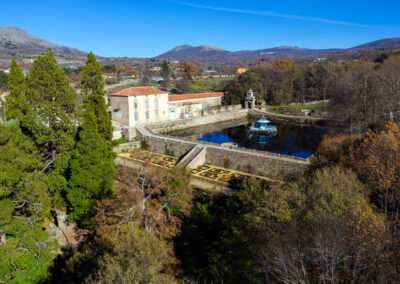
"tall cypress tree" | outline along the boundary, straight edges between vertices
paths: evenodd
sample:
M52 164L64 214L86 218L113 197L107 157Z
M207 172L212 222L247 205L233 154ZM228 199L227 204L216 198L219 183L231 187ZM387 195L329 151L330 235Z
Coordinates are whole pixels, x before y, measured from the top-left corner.
M93 53L88 53L86 64L83 68L82 73L82 86L81 91L85 96L84 100L85 108L92 110L95 115L97 119L98 131L101 136L106 140L109 145L111 152L114 145L112 142L113 132L110 115L107 110L107 106L104 97L105 93L104 90L104 82L101 69Z
M72 219L77 220L85 227L91 227L93 224L90 219L95 213L96 200L112 196L113 175L115 171L114 162L115 154L113 150L114 146L112 139L112 131L111 118L108 112L104 98L104 86L101 68L97 62L93 53L89 53L87 59L86 65L83 67L82 92L85 96L83 103L84 114L82 123L79 130L78 139L70 165L70 177L67 192L67 198L74 210L70 215Z
M18 65L14 58L13 58L11 62L10 69L10 74L8 80L8 89L10 93L6 98L5 109L5 119L13 119L20 120L22 117L22 111L24 107L25 101L23 92L24 86L24 76L22 70Z
M74 89L69 85L69 81L62 68L58 65L55 57L50 47L44 56L36 59L31 70L25 79L25 87L24 94L25 104L20 122L21 128L24 134L32 138L35 143L42 153L45 159L41 171L47 174L47 183L51 192L58 196L65 189L66 183L65 174L68 167L70 156L74 148L75 142L75 136L77 127L76 110L77 95Z
M68 183L67 198L73 208L72 212L70 215L71 219L79 221L84 227L92 227L93 223L91 220L95 213L96 200L113 196L112 192L114 165L113 159L106 158L109 153L108 145L98 132L96 118L91 109L87 108L84 112L83 121L80 127L77 144L72 156L70 167L70 178Z

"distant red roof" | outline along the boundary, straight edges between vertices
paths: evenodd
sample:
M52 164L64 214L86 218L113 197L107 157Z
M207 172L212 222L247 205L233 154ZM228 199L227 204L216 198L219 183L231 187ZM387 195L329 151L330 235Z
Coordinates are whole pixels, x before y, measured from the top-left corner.
M133 96L146 95L163 94L168 93L152 87L131 87L126 89L125 89L115 93L111 94L111 96Z
M196 99L214 97L220 97L224 96L224 93L222 92L216 92L212 93L203 93L191 94L173 95L169 95L169 101L176 101L192 99Z

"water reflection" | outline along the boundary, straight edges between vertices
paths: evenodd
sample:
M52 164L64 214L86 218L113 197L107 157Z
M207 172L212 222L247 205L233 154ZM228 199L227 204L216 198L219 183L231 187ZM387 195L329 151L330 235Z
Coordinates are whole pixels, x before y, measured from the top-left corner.
M211 126L211 129L199 128L172 133L170 135L190 137L195 140L220 144L225 143L235 143L240 147L268 151L288 155L292 155L297 157L308 158L315 152L324 134L327 133L327 129L320 126L295 123L276 121L271 121L271 125L277 125L277 132L269 135L263 134L249 133L248 127L253 121L242 122L235 126L229 125L228 127L216 129L217 125Z

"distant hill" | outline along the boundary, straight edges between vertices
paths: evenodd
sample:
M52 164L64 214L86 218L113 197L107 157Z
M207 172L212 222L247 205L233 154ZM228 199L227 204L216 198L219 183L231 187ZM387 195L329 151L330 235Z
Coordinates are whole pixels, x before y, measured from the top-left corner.
M284 46L259 50L244 50L233 52L215 47L211 46L200 46L194 47L190 45L181 45L154 58L161 60L167 59L172 60L172 59L179 60L191 60L201 62L213 63L230 64L245 60L260 58L275 58L284 57L307 56L337 53L343 51L342 49L311 49L295 47L288 47Z
M386 38L388 39L383 39L371 42L365 44L350 48L349 50L379 50L396 49L400 48L400 38Z
M258 50L244 50L233 52L212 46L199 46L195 47L190 45L181 45L167 52L155 57L155 59L164 60L164 59L173 60L190 60L207 63L233 64L241 61L262 58L278 58L287 57L310 56L318 56L351 52L361 51L384 50L400 48L400 38L392 38L390 39L383 39L346 49L333 48L329 49L312 49L296 47L291 47L283 46Z
M166 59L187 60L191 60L201 62L211 62L209 63L218 62L228 62L235 61L239 60L239 56L237 56L232 52L225 50L212 46L204 46L206 45L194 47L190 45L181 45L167 52L155 57L155 59Z
M43 39L34 36L19 28L15 26L10 26L6 27L0 27L0 57L4 59L4 58L17 57L29 57L36 54L40 54L45 52L48 47L52 48L54 53L64 57L72 58L85 56L86 53L75 48L68 47L55 44Z

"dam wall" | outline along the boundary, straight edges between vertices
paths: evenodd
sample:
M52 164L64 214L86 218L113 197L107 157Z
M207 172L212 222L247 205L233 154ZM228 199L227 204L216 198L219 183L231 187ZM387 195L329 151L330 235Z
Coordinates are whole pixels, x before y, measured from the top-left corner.
M137 127L138 138L142 141L143 148L149 151L181 158L190 152L195 146L205 147L206 155L205 163L234 170L250 173L267 177L274 177L281 175L300 173L304 172L309 163L306 159L299 158L283 155L262 151L234 147L232 148L223 147L217 144L199 141L191 141L181 138L171 137L153 133L147 129Z

